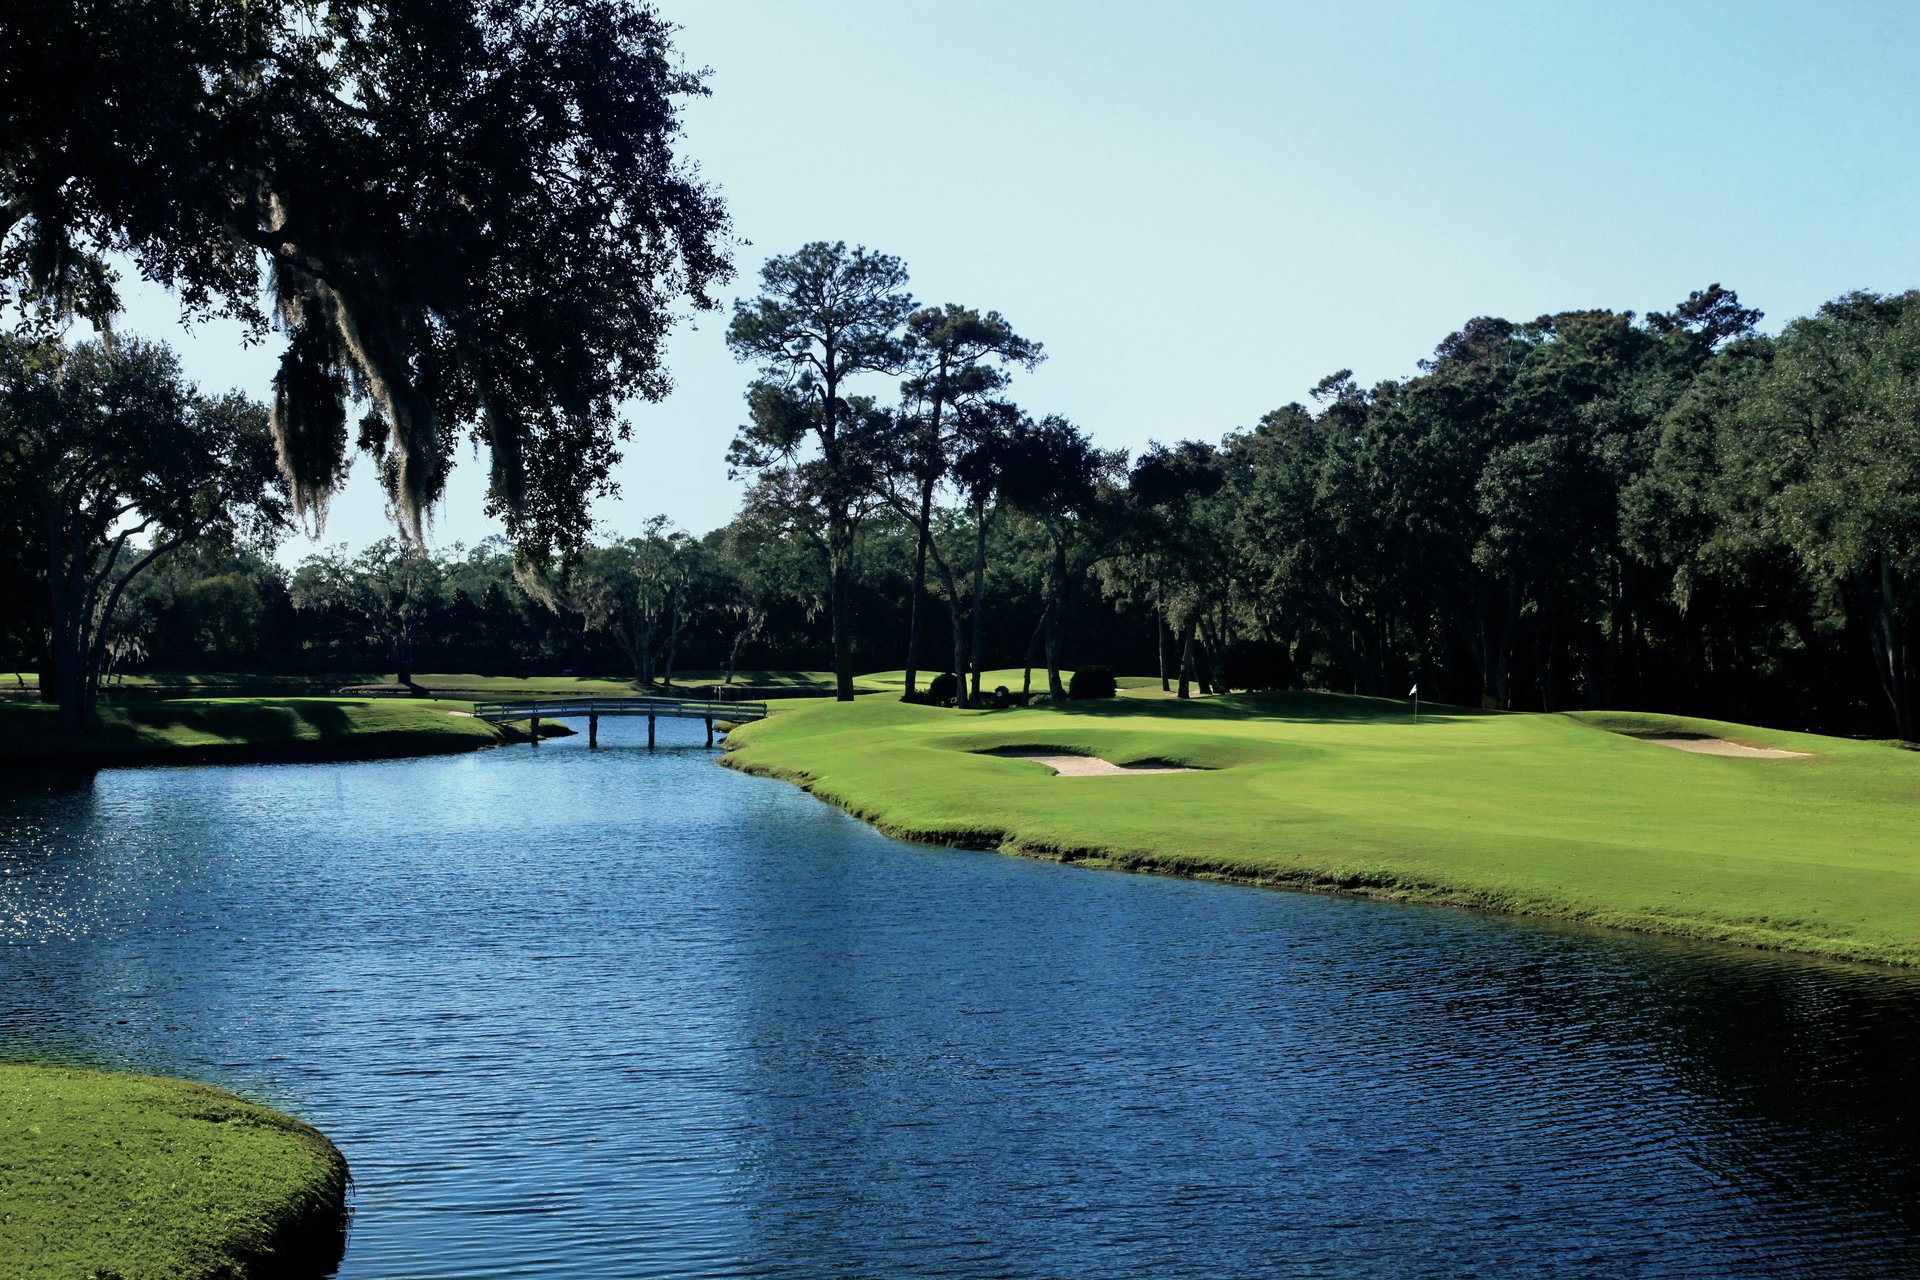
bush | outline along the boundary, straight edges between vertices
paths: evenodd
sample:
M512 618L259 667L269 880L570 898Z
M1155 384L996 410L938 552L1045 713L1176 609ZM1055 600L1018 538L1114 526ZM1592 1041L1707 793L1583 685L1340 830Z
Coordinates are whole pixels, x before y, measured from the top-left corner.
M997 709L1004 709L1010 706L1014 699L1006 685L1000 685L995 687L991 697L991 705Z
M1094 666L1075 671L1069 682L1067 695L1070 700L1081 700L1111 698L1117 694L1116 678L1110 668L1100 666Z
M932 705L946 706L951 705L956 701L959 687L958 678L952 673L946 672L935 676L929 681L926 691L926 701Z

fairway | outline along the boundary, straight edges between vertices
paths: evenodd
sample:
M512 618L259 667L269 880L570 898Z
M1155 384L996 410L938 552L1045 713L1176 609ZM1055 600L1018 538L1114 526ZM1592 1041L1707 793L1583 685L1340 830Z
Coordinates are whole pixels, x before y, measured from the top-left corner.
M885 701L782 703L772 718L733 733L729 765L807 784L814 793L898 835L1117 867L1437 902L1883 963L1920 964L1920 755L1888 745L1662 716L1621 713L1493 715L1437 707L1413 723L1406 704L1328 694L1281 694L1178 701L1130 697L1047 709L960 712ZM1190 765L1198 772L1062 777L1038 762L980 754L998 748L1088 754L1116 763ZM1807 755L1802 758L1742 758L1677 751L1632 735L1695 734Z

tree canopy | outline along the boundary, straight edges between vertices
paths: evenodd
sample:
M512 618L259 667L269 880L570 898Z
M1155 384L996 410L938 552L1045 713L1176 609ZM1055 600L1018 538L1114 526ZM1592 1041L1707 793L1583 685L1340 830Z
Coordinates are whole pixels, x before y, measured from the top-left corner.
M490 508L524 544L573 546L588 530L588 499L611 490L623 399L662 397L670 386L660 352L676 306L713 307L709 289L728 275L722 203L676 150L679 104L705 90L673 53L670 27L649 8L619 0L277 0L211 5L192 0L16 0L0 10L0 281L43 322L77 311L105 324L117 305L112 254L177 291L188 315L233 315L261 337L276 325L284 337L270 420L297 509L318 519L343 478L353 441L378 459L397 514L412 533L442 490L456 441L464 433L491 454ZM349 406L367 409L350 432Z
M271 545L286 525L288 509L274 464L263 407L239 394L205 398L183 378L174 353L159 344L140 341L67 345L0 334L0 502L13 514L22 543L35 549L48 605L46 654L53 678L42 689L61 704L63 721L71 728L91 724L97 683L117 608L132 582L155 562L193 541L211 538L241 545Z
M739 361L758 363L760 376L748 390L750 421L743 425L728 455L734 468L764 475L777 467L789 470L785 490L817 507L825 530L829 577L829 599L839 700L851 700L853 640L850 591L856 535L863 516L876 501L884 454L897 447L893 419L869 397L851 396L847 383L862 374L897 374L905 367L909 352L901 330L913 308L905 267L898 258L839 243L814 242L789 255L772 257L762 269L760 296L737 302L726 340Z

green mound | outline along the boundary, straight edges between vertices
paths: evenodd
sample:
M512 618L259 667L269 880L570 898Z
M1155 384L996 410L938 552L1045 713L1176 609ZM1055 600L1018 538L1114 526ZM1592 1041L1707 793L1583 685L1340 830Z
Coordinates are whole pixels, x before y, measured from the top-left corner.
M339 1152L318 1132L297 1120L210 1088L181 1081L62 1068L0 1064L0 1275L10 1280L193 1280L323 1276L337 1266L345 1240L347 1167Z
M1861 960L1920 964L1920 755L1894 746L1669 717L1625 714L1497 715L1426 706L1417 725L1405 703L1320 693L1175 700L1135 697L1030 710L963 712L881 701L776 704L775 716L732 733L729 765L790 780L896 835L1115 867L1446 903ZM1029 763L981 754L997 747L1081 753L1122 765L1150 762L1197 766L1200 772L1064 778ZM1808 753L1796 759L1731 758L1682 752L1633 736L1672 733L1724 738L1746 745Z

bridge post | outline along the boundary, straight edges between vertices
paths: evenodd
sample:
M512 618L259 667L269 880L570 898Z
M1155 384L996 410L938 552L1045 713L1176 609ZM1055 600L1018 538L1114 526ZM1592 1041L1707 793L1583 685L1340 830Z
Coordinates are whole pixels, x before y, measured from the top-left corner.
M597 748L597 733L598 717L597 713L589 713L589 749Z
M529 725L530 741L532 746L537 747L539 742L539 731L540 719L538 715L534 715L530 717Z
M650 751L655 748L655 737L656 715L650 710L647 717L648 731L648 747Z
M712 716L709 715L705 720L706 730L706 744L709 748L713 746L714 722Z

